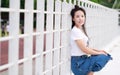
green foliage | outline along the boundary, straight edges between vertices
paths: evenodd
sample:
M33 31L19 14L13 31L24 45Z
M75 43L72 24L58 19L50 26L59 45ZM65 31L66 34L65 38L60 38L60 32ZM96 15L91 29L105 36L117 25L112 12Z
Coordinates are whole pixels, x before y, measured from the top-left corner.
M117 0L114 5L113 8L120 9L120 0Z
M99 0L89 0L96 3L99 3Z
M24 9L25 5L24 2L25 4L25 0L20 0L20 8L23 9Z
M120 0L89 0L91 1L102 5L107 7L112 8L120 9ZM116 3L114 2L117 1ZM114 7L113 8L113 6L114 6Z
M113 4L114 4L115 0L100 0L100 4L110 8L112 8Z
M9 0L1 0L1 7L9 7Z
M37 0L34 0L34 9L38 8L37 7Z

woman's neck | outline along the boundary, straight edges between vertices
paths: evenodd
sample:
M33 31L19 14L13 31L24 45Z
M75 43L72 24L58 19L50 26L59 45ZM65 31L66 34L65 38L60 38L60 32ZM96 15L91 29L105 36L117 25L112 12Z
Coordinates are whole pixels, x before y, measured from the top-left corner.
M82 31L83 32L84 32L82 26L74 26L76 27Z

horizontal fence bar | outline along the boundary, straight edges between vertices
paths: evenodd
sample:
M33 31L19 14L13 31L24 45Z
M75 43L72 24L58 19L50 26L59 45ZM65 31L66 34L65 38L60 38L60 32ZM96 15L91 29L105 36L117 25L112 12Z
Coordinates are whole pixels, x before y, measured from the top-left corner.
M45 54L46 54L52 51L52 52L57 50L58 49L64 48L65 47L69 47L67 46L59 46L61 47L54 48L50 50L47 50L40 54L38 54L38 53L31 56L32 57L27 57L22 59L18 59L20 60L15 63L11 63L1 66L0 65L0 70L6 69L14 65L15 64L19 64L29 60L29 59L33 59Z
M0 11L3 12L18 12L25 13L26 12L39 13L52 14L68 14L69 16L69 11L68 13L66 12L58 12L46 11L34 10L21 9L16 11L16 10L8 8L1 8Z
M12 36L2 37L1 36L0 41L4 41L9 40L16 38L22 38L30 36L37 36L45 34L57 32L62 31L60 32L65 31L70 31L70 29L61 29L59 30L54 30L50 31L38 32L34 32L31 34L23 34L16 36Z

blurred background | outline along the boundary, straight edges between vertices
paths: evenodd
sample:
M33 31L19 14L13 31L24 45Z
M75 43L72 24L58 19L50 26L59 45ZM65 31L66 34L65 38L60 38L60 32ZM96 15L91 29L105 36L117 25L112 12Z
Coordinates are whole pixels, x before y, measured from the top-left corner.
M120 9L120 0L89 0L91 1L102 5L110 8L116 9Z

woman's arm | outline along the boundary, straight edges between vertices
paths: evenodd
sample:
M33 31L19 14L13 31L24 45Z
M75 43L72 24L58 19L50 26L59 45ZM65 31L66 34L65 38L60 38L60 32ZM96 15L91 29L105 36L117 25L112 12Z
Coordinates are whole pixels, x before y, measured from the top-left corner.
M76 43L81 50L87 54L94 55L105 54L105 55L107 54L103 51L100 51L92 49L88 47L86 47L86 46L82 39L78 39L80 40L75 40Z
M92 49L99 52L105 52L106 54L108 53L104 50L102 50Z

